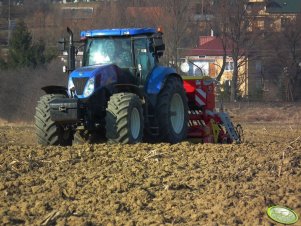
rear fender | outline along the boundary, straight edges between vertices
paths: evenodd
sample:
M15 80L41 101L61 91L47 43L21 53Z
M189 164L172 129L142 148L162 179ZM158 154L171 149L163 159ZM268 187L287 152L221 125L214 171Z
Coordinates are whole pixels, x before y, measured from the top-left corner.
M176 73L175 69L169 67L165 67L159 66L154 69L149 77L149 78L146 84L146 88L145 88L147 95L149 98L152 105L155 106L157 101L157 96L163 88L165 84L169 77L176 77L180 79L182 82L182 80L181 76Z
M173 76L177 77L182 80L181 76L177 74L176 70L173 68L160 66L158 67L157 67L153 70L148 79L146 85L146 89L147 94L154 95L152 94L157 94L161 91L164 86L165 83L168 78L168 77Z
M68 89L66 87L60 86L47 86L40 88L47 94L62 94L66 96L67 98L68 96Z

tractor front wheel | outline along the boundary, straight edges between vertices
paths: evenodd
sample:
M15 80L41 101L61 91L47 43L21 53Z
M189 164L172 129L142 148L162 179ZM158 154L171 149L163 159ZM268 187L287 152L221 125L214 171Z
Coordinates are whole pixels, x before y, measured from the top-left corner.
M114 143L119 143L128 144L137 143L142 140L143 132L143 127L144 123L143 116L142 104L138 96L132 93L118 93L111 96L106 111L106 136L109 142Z
M62 126L51 120L50 113L50 108L49 103L55 99L60 98L65 98L65 96L60 94L48 94L41 97L36 107L35 120L35 127L37 138L38 143L45 146L50 145L59 145L64 146L72 144L72 140L73 134L71 130Z
M186 93L185 93L182 82L179 78L175 77L170 77L165 83L163 90L159 93L156 109L156 116L158 121L159 131L160 138L164 141L171 143L176 143L181 141L186 138L187 134L188 118L188 109Z

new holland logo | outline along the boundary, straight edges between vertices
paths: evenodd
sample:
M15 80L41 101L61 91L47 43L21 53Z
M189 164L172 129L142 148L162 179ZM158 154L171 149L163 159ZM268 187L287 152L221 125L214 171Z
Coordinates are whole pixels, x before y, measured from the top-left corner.
M267 213L270 218L275 221L279 223L286 224L293 224L297 222L298 221L298 217L296 213L292 210L286 207L278 206L273 206L269 208L268 207Z

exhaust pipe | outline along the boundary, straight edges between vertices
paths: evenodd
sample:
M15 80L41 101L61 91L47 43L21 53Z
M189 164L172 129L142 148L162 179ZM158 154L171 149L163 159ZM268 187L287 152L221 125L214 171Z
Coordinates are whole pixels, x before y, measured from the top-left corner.
M75 70L75 49L73 37L73 33L71 29L68 27L67 26L67 31L69 35L69 40L68 57L68 71L71 72L74 70Z

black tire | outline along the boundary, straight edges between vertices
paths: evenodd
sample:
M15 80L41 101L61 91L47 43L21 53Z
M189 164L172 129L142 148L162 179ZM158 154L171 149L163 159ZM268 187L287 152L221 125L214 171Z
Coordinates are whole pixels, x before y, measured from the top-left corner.
M111 96L106 110L106 118L105 116L106 124L106 137L110 143L118 143L129 144L141 142L143 135L143 130L144 124L142 104L138 96L132 93L118 93Z
M35 119L35 129L37 137L37 142L43 146L52 145L57 145L66 146L72 144L72 131L69 129L64 129L64 127L51 120L50 115L50 108L49 103L53 100L59 98L66 98L66 96L61 94L48 94L41 97L37 104L36 108Z
M175 77L169 77L166 82L162 90L158 96L156 108L156 117L158 122L159 132L159 137L162 141L172 143L177 143L182 141L187 137L188 117L188 112L187 97L183 87L183 83L179 78ZM177 108L177 112L173 111Z

